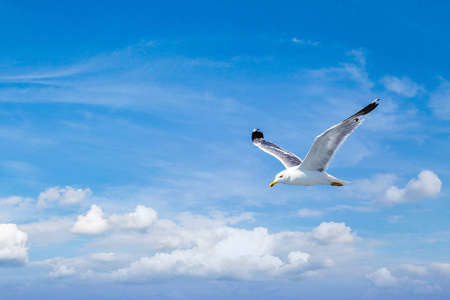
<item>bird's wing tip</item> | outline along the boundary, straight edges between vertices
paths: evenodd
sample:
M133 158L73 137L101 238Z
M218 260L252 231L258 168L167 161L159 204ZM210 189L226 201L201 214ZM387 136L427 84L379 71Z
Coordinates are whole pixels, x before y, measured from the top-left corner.
M262 132L258 129L254 129L252 132L252 139L253 143L257 142L259 140L264 139L264 136Z

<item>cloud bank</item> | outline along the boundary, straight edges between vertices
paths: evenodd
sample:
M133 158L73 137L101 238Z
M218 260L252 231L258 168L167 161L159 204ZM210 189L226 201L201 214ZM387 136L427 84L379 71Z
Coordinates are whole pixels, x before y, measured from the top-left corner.
M295 231L288 231L270 234L267 228L257 227L251 230L231 227L227 225L233 223L237 217L215 219L189 214L180 214L180 224L167 219L158 219L156 210L140 205L133 212L121 215L113 214L107 218L100 206L92 205L86 215L80 215L71 230L74 234L101 235L96 245L106 247L113 245L151 249L154 255L142 255L125 259L119 254L110 254L110 267L100 266L89 256L78 257L70 259L55 258L41 263L51 269L49 277L71 277L81 279L113 281L144 281L167 277L196 277L214 279L230 279L254 281L315 276L322 271L363 255L354 245L363 240L350 230L344 223L324 222L309 232ZM98 254L102 256L109 256L105 254Z

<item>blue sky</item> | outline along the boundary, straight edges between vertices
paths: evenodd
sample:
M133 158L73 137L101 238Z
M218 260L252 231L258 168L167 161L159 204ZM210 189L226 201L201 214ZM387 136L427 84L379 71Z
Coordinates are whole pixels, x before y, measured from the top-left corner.
M232 299L447 299L450 293L450 223L448 215L450 89L448 5L441 2L397 1L362 2L358 1L219 1L153 1L87 1L67 2L1 1L0 6L0 118L0 294L9 299L126 299ZM352 182L344 187L268 185L283 167L276 159L254 147L250 139L252 128L260 128L267 138L303 158L317 135L367 105L377 97L381 103L343 145L327 171L335 176Z

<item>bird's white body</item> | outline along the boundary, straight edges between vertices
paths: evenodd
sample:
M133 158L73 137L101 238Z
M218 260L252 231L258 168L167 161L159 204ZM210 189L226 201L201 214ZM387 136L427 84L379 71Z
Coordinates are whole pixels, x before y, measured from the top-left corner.
M290 185L308 186L319 185L335 185L339 186L350 182L344 180L338 179L334 177L323 171L302 170L301 168L296 167L292 167L280 172L276 177L274 181Z

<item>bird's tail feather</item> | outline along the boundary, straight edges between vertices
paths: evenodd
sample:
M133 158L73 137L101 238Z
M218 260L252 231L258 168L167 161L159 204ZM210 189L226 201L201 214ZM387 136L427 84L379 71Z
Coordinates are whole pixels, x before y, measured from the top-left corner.
M329 180L331 185L334 186L341 186L345 184L349 184L351 182L340 179L334 177L329 175L328 181Z

